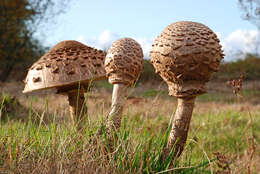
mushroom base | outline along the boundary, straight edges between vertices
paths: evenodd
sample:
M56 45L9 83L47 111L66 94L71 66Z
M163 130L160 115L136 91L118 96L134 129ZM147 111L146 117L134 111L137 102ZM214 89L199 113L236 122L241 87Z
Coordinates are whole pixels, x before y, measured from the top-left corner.
M186 141L190 124L191 119L194 106L195 98L196 97L191 97L193 98L178 98L178 104L176 112L172 123L172 127L168 140L168 142L165 155L168 155L171 150L173 149L174 155L174 157L179 157L181 154L184 148Z

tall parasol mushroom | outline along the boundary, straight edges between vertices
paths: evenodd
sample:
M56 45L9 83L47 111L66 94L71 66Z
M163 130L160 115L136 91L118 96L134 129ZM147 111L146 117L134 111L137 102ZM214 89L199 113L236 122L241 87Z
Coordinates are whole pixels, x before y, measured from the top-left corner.
M110 83L114 85L113 89L112 100L111 110L108 116L108 120L107 125L109 129L116 129L120 128L122 115L123 107L125 103L127 92L127 88L135 83L140 75L143 67L143 54L141 46L134 40L130 38L123 38L114 42L108 51L105 60L105 67L106 73Z
M206 93L205 85L210 79L212 73L217 71L221 61L224 56L219 40L214 32L206 26L200 23L185 21L181 21L172 24L166 27L166 29L157 38L152 46L152 49L150 53L151 58L151 62L158 73L168 85L169 95L174 96L178 98L178 106L172 123L172 127L165 152L168 154L174 147L174 156L179 157L183 151L186 141L193 109L196 96Z
M105 79L105 75L104 62L105 54L103 51L92 48L85 45L79 42L71 40L63 41L59 43L32 65L28 72L26 79L24 80L25 86L23 93L25 93L53 88L55 88L58 94L62 94L67 95L70 107L70 112L71 118L74 124L82 119L81 116L84 114L80 114L82 111L84 103L84 93L86 89L88 89L89 84L91 81Z

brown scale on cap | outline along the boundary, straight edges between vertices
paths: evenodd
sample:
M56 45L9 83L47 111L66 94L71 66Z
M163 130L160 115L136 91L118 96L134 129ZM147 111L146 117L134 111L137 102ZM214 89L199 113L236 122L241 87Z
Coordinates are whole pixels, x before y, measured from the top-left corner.
M214 32L206 26L202 24L194 22L183 21L177 22L167 26L160 36L158 36L154 43L150 54L151 58L151 62L160 76L166 81L169 87L169 95L179 97L183 97L201 94L206 92L205 83L209 81L212 73L218 70L219 65L224 56L219 40Z
M84 97L84 93L88 86L90 81L105 79L106 76L104 66L104 62L105 54L103 51L92 48L85 45L81 43L76 41L68 40L59 43L55 46L35 63L32 66L29 71L25 80L25 84L24 93L41 90L52 88L57 89L57 93L66 94L68 97L70 108L70 112L73 123L80 123L85 110Z
M48 52L36 62L31 67L25 80L25 88L23 92L25 93L33 91L51 88L57 88L58 90L66 88L69 89L77 86L79 81L83 84L93 80L105 79L105 70L103 65L104 63L105 54L103 51L94 49L76 41L68 40L59 43ZM96 59L97 56L100 59Z
M105 67L106 73L109 79L109 82L113 84L113 90L112 99L111 110L107 118L106 127L108 131L107 136L110 146L114 139L112 135L112 132L119 129L121 125L122 114L124 105L125 105L127 92L127 88L131 85L135 83L140 75L143 67L143 54L141 46L134 40L130 38L124 38L118 40L114 42L108 51L107 55L105 59ZM109 147L112 148L112 146Z
M165 159L172 149L174 153L174 157L180 156L185 146L195 101L196 96L206 92L205 85L210 79L213 72L217 71L221 61L224 55L220 45L219 40L214 32L204 25L196 22L181 21L172 24L166 27L166 29L157 38L152 46L152 49L150 54L152 63L157 73L167 82L169 90L169 95L178 97L178 105L172 123L172 128L168 140L167 148L165 148L163 158Z
M119 84L132 85L138 78L139 77L143 67L143 54L141 46L134 40L130 38L124 38L118 40L114 42L108 51L105 61L105 67L106 73L109 79L109 82L113 84L117 83Z

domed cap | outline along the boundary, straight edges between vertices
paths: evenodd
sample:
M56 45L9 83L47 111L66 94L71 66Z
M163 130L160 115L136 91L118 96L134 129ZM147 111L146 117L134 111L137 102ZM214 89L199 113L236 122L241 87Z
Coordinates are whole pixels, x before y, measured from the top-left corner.
M103 79L105 78L104 60L105 56L104 52L87 46L81 43L76 41L68 40L59 43L48 52L35 63L32 66L29 70L27 76L25 80L25 87L23 92L25 93L38 90L53 88L69 90L77 87L79 82L83 85L88 83L89 81Z
M123 38L114 42L108 51L107 55L105 59L105 67L106 73L109 79L109 82L113 84L117 83L120 84L132 85L137 80L141 73L143 66L143 54L141 46L134 40L130 38Z
M151 62L159 75L166 81L169 87L169 95L180 97L195 96L206 92L205 83L210 80L212 73L218 70L220 63L224 56L219 40L214 32L206 26L200 23L185 21L180 21L172 24L166 27L166 29L157 38L152 46L152 49L150 53L151 58Z

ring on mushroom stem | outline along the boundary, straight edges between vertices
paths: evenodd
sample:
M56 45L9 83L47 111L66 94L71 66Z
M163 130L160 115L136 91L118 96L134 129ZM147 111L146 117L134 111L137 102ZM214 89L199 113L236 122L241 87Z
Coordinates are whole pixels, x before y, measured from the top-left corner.
M185 146L195 100L196 96L206 93L205 85L210 79L212 73L217 71L221 61L224 56L219 40L214 32L206 26L199 23L187 21L182 21L180 22L172 23L171 25L167 26L165 30L158 36L153 45L150 53L151 61L156 71L168 85L169 95L174 96L178 98L178 104L172 124L172 128L168 140L167 146L164 151L163 158L165 159L171 150L173 150L174 158L180 156Z
M112 100L111 111L107 117L107 121L106 126L109 131L119 129L121 125L123 107L125 104L127 92L127 88L135 83L140 75L143 67L143 52L141 46L134 40L130 38L123 38L114 42L109 49L105 59L105 67L106 73L108 77L109 83L114 84L113 89Z
M72 122L77 126L83 118L84 114L86 110L86 105L84 102L84 92L88 89L91 82L93 81L105 79L105 70L103 65L105 56L104 52L87 46L79 42L71 40L63 41L59 43L32 65L28 72L26 79L24 80L25 86L23 93L48 89L56 89L58 94L67 95L69 103Z

